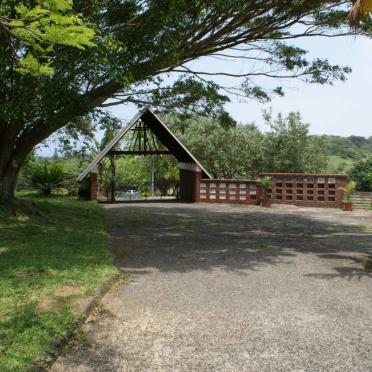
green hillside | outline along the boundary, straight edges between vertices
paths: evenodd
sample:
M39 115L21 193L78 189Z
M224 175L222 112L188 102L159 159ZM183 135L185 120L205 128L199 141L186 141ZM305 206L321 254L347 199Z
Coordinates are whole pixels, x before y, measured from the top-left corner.
M372 156L372 135L368 138L357 136L344 137L338 136L326 136L328 144L329 161L327 171L331 173L346 173L352 166L352 165L360 160L364 160Z

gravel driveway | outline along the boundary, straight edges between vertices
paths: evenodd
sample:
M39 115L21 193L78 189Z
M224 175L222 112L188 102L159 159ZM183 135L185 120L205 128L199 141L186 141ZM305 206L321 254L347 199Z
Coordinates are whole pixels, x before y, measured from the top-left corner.
M70 348L52 367L51 371L372 371L372 272L363 269L363 259L372 252L372 214L368 212L345 213L341 211L309 208L282 207L267 209L256 207L195 204L158 203L106 204L108 230L112 240L112 248L117 263L122 270L130 275L131 283L118 286L107 295L98 310L91 316L83 327L84 341Z

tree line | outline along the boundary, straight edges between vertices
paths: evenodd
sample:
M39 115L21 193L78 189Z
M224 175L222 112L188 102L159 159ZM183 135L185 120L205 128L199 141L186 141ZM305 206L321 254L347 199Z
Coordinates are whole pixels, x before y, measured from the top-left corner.
M265 112L264 117L268 130L264 132L259 130L254 124L245 125L241 124L225 127L212 120L200 118L190 120L189 124L180 128L174 120L171 125L184 143L197 158L215 178L243 178L254 179L262 172L311 172L315 173L325 171L327 166L327 142L324 136L309 135L309 125L303 122L300 114L295 112L290 113L285 117L281 114L274 118L270 112Z
M267 131L262 131L254 124L225 123L199 116L188 119L173 115L163 116L163 120L182 142L196 157L214 178L237 179L257 179L261 172L270 172L327 173L335 149L333 143L329 141L330 136L309 135L309 124L303 122L300 113L292 112L285 116L279 114L274 118L270 112L265 112L264 115ZM42 160L35 157L30 158L23 170L20 186L37 188L46 195L50 195L53 188L65 187L70 195L77 195L76 186L67 184L63 180L76 178L98 152L103 149L115 134L114 130L106 130L100 144L96 143L96 150L88 152L85 147L73 149L66 145L61 147L62 159L55 153L52 159ZM174 189L179 177L178 163L175 158L170 156L155 156L151 157L135 156L117 157L115 183L118 190L138 189L143 195L148 194L151 187L151 172L154 172L155 188L164 195L169 187ZM354 163L347 172L351 180L356 181L358 191L372 191L372 158L367 156ZM101 183L102 189L108 196L112 179L109 161L104 161L103 176ZM353 136L346 138L331 136L346 144L351 141L358 142L359 147L369 143L369 139Z

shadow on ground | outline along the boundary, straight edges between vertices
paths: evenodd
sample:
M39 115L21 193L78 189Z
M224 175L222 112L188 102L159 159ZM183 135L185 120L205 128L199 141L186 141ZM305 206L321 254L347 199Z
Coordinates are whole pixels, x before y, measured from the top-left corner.
M363 259L372 252L372 234L366 227L350 225L337 222L320 222L309 216L280 213L274 210L263 211L258 207L227 210L206 207L175 204L134 204L108 206L107 221L109 232L111 236L114 255L118 266L127 272L146 274L152 268L167 271L213 270L213 268L223 266L225 270L232 271L245 275L246 270L256 270L261 266L288 263L299 254L314 254L323 260L328 260L333 272L305 274L322 279L372 277L372 272L365 270L362 266Z

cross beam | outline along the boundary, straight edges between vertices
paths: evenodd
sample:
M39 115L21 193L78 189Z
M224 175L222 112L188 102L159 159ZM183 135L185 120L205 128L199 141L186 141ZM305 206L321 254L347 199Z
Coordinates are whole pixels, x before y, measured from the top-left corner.
M128 151L122 150L124 151L118 150L113 150L109 152L109 154L116 155L164 155L171 154L171 152L167 150L126 150Z

